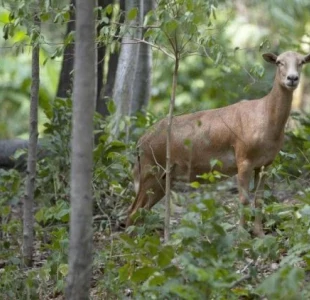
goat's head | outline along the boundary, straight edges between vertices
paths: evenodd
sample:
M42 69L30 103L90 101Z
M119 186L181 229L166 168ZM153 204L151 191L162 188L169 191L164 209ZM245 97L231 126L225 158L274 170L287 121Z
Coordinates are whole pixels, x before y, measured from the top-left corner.
M293 90L297 88L299 82L302 65L310 62L310 54L304 56L298 53L292 51L288 51L283 53L278 56L272 53L267 53L263 54L263 58L268 62L278 65L277 75L281 85L289 90Z

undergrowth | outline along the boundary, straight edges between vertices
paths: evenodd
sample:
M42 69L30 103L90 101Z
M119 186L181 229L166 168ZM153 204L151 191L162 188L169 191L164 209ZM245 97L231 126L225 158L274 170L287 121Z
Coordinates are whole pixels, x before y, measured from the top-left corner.
M249 230L240 229L237 225L240 211L235 197L223 183L203 186L192 185L187 193L176 192L177 204L187 207L180 213L175 213L171 241L165 244L162 239L163 218L160 205L150 212L140 211L143 222L124 231L119 230L119 226L124 220L126 209L134 198L131 170L135 155L135 138L156 120L151 114L140 115L123 122L132 122L133 139L126 143L125 136L115 141L110 134L110 121L95 117L97 142L94 152L94 175L93 179L94 203L94 254L92 299L122 299L127 296L136 299L257 299L264 297L271 299L310 299L309 287L310 249L309 243L310 223L310 190L308 184L310 166L309 155L310 118L306 116L293 116L299 124L287 132L285 146L268 172L264 210L265 219L264 226L266 234L265 238L253 238ZM45 139L49 155L38 163L36 190L35 230L36 238L33 269L23 269L21 263L22 205L25 175L14 170L0 171L0 214L1 218L0 231L0 291L1 299L48 299L62 295L68 270L68 226L70 210L69 202L70 138L71 102L58 99L55 103L53 116L45 126ZM250 208L247 212L250 223L255 213ZM210 174L209 178L217 177Z

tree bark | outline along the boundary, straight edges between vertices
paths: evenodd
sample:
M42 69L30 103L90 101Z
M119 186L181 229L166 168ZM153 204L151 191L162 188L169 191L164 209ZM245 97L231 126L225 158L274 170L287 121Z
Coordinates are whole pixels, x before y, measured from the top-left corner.
M112 97L116 74L118 62L119 55L116 51L115 53L107 53L108 48L104 45L100 45L98 51L98 89L96 105L96 111L103 116L110 115L107 107L107 103ZM120 19L121 24L124 20L122 12L124 11L125 4L124 0L119 2L121 16ZM100 0L99 6L104 7L110 4L114 4L114 0ZM104 70L104 61L107 54L109 55L107 70ZM104 73L108 74L107 75L106 81L104 77ZM100 30L102 28L98 28L98 35ZM101 66L99 66L99 62L102 62ZM100 74L102 74L102 78L100 78ZM110 18L113 16L107 16Z
M165 196L165 219L164 238L165 242L168 242L170 238L170 223L171 207L170 203L171 193L171 130L172 124L173 114L175 103L176 92L178 75L179 61L179 56L177 52L175 55L175 64L173 76L172 88L172 92L170 102L168 118L167 131L166 154L166 173Z
M108 101L112 98L113 94L113 88L115 83L116 71L118 63L119 54L117 53L111 53L109 57L107 75L106 83L104 84L99 93L99 89L98 92L96 107L96 111L102 115L103 116L108 116L109 112L107 106ZM98 72L101 72L100 68L98 68ZM99 77L98 75L98 79L99 81Z
M147 107L149 101L151 88L152 75L152 49L150 45L145 43L140 43L138 46L138 51L137 64L134 84L132 102L132 108L130 112L135 113L143 108ZM140 16L139 25L143 26L144 19L147 13L153 9L153 0L140 0ZM141 30L140 34L139 39L143 39L144 34L146 30Z
M134 31L131 27L130 33L128 32L123 36L119 59L117 69L114 90L113 95L113 99L116 105L116 110L115 123L114 127L113 132L116 136L119 134L119 126L122 116L127 116L131 114L131 110L133 91L133 86L136 70L137 61L138 45L133 39L133 37L136 33L132 32ZM125 12L128 13L131 9L135 8L139 8L139 0L126 0L125 5ZM137 24L137 19L133 20L126 20L130 26Z
M70 43L65 47L64 51L62 64L58 86L57 92L56 96L62 98L66 98L71 95L72 87L72 81L74 61L74 43ZM67 36L73 31L75 31L75 0L70 0L70 19L67 25L66 36Z
M109 112L107 108L107 104L109 100L113 98L113 92L115 84L116 74L118 65L119 57L119 53L117 52L110 53L112 52L110 52L107 71L107 76L106 81L104 87L103 97L102 101L104 109L103 111L103 115L105 116L109 114ZM120 12L121 14L119 22L122 23L124 22L124 16L123 12L125 11L125 1L120 1L119 5L120 7ZM118 31L117 34L119 33Z
M96 107L96 111L102 115L103 116L107 115L105 105L104 100L102 96L103 90L104 84L103 86L104 74L104 64L106 52L106 47L103 43L99 42L97 48L98 46L97 53L97 90ZM113 3L113 0L98 0L98 6L103 8L107 6L108 5ZM100 30L102 29L103 25L99 25L97 28L97 36L101 35L100 34ZM98 20L102 19L101 18L101 13L102 12L98 11Z
M33 247L34 239L34 224L33 209L35 185L37 151L38 129L38 101L39 97L40 75L39 56L40 46L37 40L34 43L32 50L32 72L31 95L30 111L29 134L29 145L28 152L27 171L26 188L23 209L23 260L25 265L29 267L32 266ZM36 11L35 13L34 18L35 29L40 34L41 23Z
M92 191L91 186L93 157L92 159L93 141L93 116L95 108L96 96L96 55L95 38L96 34L95 25L95 16L94 11L96 4L96 0L76 0L76 32L75 55L76 53L73 95L72 153L71 182L71 206L70 229L69 270L66 292L66 299L76 300L89 298L89 293L92 265Z

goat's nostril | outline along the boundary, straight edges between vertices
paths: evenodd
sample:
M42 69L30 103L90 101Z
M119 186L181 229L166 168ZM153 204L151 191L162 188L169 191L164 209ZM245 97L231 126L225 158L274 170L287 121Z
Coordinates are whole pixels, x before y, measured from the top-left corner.
M288 77L287 75L287 79L292 81L296 81L300 78L296 75L289 75Z

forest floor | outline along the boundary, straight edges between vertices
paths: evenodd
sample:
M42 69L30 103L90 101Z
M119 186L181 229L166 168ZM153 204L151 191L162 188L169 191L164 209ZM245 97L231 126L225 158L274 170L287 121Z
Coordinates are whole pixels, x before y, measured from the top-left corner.
M203 189L206 197L216 199L222 203L230 207L232 214L227 215L227 220L233 227L238 228L238 211L239 207L236 178L232 178L216 184L208 185L208 189ZM268 182L270 187L266 191L268 198L288 206L300 203L298 199L302 195L302 191L307 185L307 179L299 179L290 184L275 182ZM245 275L242 277L245 282L249 277L248 272L249 267L255 267L258 273L258 277L264 278L278 269L281 258L286 257L286 252L282 252L280 257L273 261L259 258L255 260L249 258L237 267L239 273ZM173 227L177 227L190 204L187 199L192 190L184 189L184 185L177 185L173 194L171 225ZM109 243L113 243L124 230L115 230L109 231L96 231L94 235L94 254L108 248ZM34 268L39 269L47 260L49 252L40 250L42 242L36 242L34 260ZM101 266L95 266L92 280L91 299L103 299L102 294L96 286L97 277L96 273ZM42 299L54 299L60 300L65 298L60 294L56 295L52 293L53 286L46 288L51 290L51 294L47 293ZM22 218L22 206L20 205L13 209L14 218ZM161 201L154 209L164 218L164 201ZM124 290L124 299L133 299L130 295L130 291ZM306 281L310 283L310 272L306 272ZM6 264L0 261L0 273ZM270 231L265 233L271 235L277 235L276 231ZM158 227L162 228L163 224Z
M237 184L237 179L234 177L216 184L208 185L207 189L203 189L204 194L208 190L207 194L205 194L205 198L210 198L217 199L224 204L229 206L233 214L227 215L227 222L232 223L232 229L238 229L238 214L239 204ZM298 199L306 185L307 179L300 179L289 184L282 182L268 182L269 186L265 193L269 200L272 199L277 202L290 206L301 203ZM237 272L243 275L240 284L244 279L244 282L252 278L249 274L249 269L254 267L257 271L257 278L265 278L280 268L279 262L288 254L284 250L276 260L268 260L259 257L255 260L248 258L241 264L237 266ZM193 189L184 188L184 184L174 186L173 198L171 210L172 214L171 219L171 226L175 228L177 227L190 204L188 195ZM98 232L96 235L95 251L102 249L102 241L108 237L104 237ZM161 215L162 221L164 218L164 201L162 201L153 208ZM102 294L100 295L95 287L92 290L92 299L102 299ZM135 299L130 297L130 290L124 290L124 299ZM277 236L276 229L264 233L267 235ZM124 231L115 231L112 238L117 239L119 234ZM163 224L159 224L159 231L163 238ZM310 282L310 272L306 272L306 282ZM252 202L254 197L254 192L251 193ZM251 232L251 229L247 229Z

